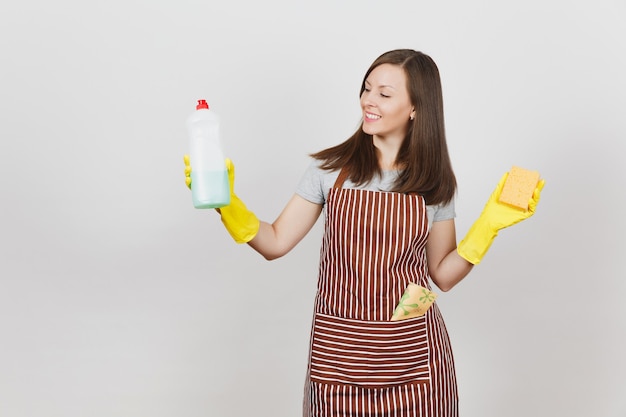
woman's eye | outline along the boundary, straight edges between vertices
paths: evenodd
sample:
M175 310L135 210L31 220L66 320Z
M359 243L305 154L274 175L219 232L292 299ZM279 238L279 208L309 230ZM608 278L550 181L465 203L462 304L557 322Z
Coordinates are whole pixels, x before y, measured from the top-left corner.
M391 96L381 93L380 92L381 97L388 98Z

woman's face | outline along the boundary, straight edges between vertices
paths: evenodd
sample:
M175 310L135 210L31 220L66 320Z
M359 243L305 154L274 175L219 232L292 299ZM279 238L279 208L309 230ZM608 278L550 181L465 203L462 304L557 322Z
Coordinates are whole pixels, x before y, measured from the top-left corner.
M400 66L391 64L382 64L373 69L365 81L365 88L361 96L360 101L363 114L363 131L380 139L392 139L403 140L406 134L410 118L414 117L414 109L409 97L405 72Z

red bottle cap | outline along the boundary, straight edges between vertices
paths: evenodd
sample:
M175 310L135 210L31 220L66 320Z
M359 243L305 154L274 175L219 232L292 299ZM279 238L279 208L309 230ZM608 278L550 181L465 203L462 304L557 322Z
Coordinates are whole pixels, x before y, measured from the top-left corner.
M198 100L198 103L196 107L197 110L204 109L209 109L209 107L206 101L206 100L201 99L203 100Z

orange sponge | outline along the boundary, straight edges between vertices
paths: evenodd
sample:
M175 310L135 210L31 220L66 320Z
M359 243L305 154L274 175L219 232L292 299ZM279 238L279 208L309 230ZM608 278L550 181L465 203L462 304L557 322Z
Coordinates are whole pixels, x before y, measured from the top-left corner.
M513 166L509 173L501 192L499 199L500 202L516 207L523 210L528 210L528 203L532 196L540 177L539 172L528 170L515 166Z

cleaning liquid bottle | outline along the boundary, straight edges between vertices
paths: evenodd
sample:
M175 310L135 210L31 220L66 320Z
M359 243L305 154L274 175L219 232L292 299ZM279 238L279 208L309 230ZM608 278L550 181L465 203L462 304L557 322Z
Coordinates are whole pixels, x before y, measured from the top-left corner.
M222 207L230 204L230 192L228 174L225 163L225 158L221 148L219 122L219 117L208 105L205 100L198 100L196 111L187 119L187 125L190 142L191 190L193 204L195 208L201 209Z

